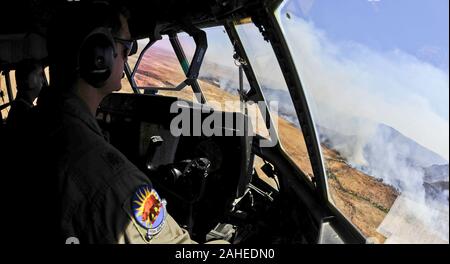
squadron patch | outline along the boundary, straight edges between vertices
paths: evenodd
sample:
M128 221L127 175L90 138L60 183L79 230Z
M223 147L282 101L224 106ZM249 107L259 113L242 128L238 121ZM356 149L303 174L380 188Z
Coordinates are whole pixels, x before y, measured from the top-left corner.
M131 200L131 205L133 216L137 223L142 227L147 230L147 238L150 238L158 234L162 229L165 223L166 213L165 207L166 205L166 201L161 199L157 192L148 185L143 185L138 188L133 196Z

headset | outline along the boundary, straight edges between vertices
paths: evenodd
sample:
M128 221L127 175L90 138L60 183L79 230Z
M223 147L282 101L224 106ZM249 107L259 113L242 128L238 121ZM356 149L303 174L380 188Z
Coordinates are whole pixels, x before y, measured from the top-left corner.
M78 72L81 78L85 80L87 83L96 88L102 87L111 74L114 61L118 54L116 53L115 42L110 29L105 27L97 27L88 34L81 43L78 54Z

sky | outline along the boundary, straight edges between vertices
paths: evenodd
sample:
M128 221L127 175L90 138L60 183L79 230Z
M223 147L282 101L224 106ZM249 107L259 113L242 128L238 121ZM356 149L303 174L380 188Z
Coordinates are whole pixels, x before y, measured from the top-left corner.
M321 0L291 0L285 5L282 11L281 20L292 49L304 85L313 99L311 103L318 117L325 111L318 106L326 104L334 111L352 113L371 120L389 125L448 160L449 156L449 102L448 43L448 1L440 0L421 1L417 0L381 0L377 1L355 0L329 1ZM338 93L340 96L339 100L332 100ZM288 19L285 12L289 12L292 18Z
M326 30L329 38L336 41L343 40L352 40L378 51L397 49L418 56L422 59L448 71L449 65L449 12L449 0L338 0L289 0L286 9L301 17L313 21L317 27Z

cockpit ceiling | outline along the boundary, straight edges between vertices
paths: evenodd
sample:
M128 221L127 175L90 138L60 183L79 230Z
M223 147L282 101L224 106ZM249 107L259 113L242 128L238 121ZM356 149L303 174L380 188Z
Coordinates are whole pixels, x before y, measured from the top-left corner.
M183 20L199 27L213 26L221 23L224 19L231 18L237 19L246 17L250 15L266 3L279 2L279 0L146 0L127 0L122 2L125 7L129 10L131 15L130 22L130 28L133 38L137 39L166 33L173 30L178 31ZM3 23L0 28L0 36L5 35L27 33L31 32L38 33L45 35L47 25L51 18L61 7L82 2L95 1L93 0L15 0L8 3L2 2L0 5L1 14ZM119 0L109 0L108 2L115 3L119 2Z

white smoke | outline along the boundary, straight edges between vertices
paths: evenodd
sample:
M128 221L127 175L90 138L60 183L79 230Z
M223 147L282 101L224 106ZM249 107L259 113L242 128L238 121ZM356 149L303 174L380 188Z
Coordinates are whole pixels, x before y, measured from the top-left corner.
M326 105L329 110L341 113L350 113L355 116L391 126L420 144L438 153L448 160L449 156L449 130L448 113L449 77L448 73L399 50L384 53L377 52L357 43L348 42L342 43L334 43L329 40L324 32L318 29L311 23L299 18L288 20L284 19L285 30L289 38L293 53L304 85L310 93L311 97L315 103L313 107L318 123L326 116L330 127L340 122L339 117L334 123L330 124L330 112L324 112L321 106ZM345 132L352 133L357 130L350 126ZM338 97L340 100L331 100Z
M396 187L415 205L421 205L414 208L398 207L409 212L418 221L434 232L438 232L444 241L448 241L448 209L446 214L435 208L448 207L448 192L434 199L427 197L424 186L424 174L421 166L431 166L433 162L448 163L449 151L449 130L448 113L449 77L448 73L399 50L380 53L354 42L334 43L329 40L324 32L318 29L310 22L295 17L291 20L283 19L285 33L289 38L291 48L304 86L308 92L315 119L321 133L326 135L330 145L348 159L351 164ZM446 160L440 159L436 154L431 157L420 157L417 153L425 153L421 145L443 156ZM406 138L410 138L420 144L410 144Z

